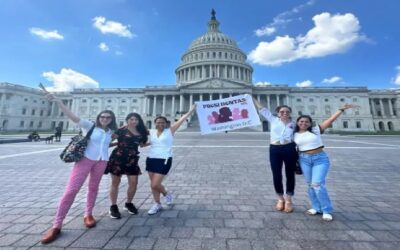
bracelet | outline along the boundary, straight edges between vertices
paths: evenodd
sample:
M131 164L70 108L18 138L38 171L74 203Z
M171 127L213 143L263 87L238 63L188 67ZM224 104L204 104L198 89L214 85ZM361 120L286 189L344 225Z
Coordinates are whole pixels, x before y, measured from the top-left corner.
M337 110L340 110L338 111L344 112L346 110L342 108L341 108Z

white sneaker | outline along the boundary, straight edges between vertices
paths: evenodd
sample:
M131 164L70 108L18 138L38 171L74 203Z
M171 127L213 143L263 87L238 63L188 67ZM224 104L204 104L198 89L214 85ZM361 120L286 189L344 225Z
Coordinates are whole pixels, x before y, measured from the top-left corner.
M155 203L148 212L149 215L153 215L159 212L162 208L161 204Z
M173 196L171 192L167 192L166 196L165 197L165 201L167 205L172 205L173 201Z
M323 213L322 219L325 221L332 221L333 219L332 215L327 213Z
M312 208L306 211L308 212L305 212L309 215L315 215L319 212L318 211Z

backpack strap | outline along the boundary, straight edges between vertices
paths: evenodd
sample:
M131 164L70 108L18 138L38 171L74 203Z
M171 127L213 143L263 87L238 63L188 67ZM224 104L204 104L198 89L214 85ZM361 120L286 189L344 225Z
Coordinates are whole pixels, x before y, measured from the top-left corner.
M90 137L95 127L95 122L92 127L88 132L85 137L88 139L90 139Z

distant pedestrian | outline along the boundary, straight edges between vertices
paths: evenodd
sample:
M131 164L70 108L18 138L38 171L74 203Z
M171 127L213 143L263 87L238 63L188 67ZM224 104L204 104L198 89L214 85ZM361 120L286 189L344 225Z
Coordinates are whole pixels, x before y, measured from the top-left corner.
M84 132L84 134L91 130L92 132L83 158L75 163L72 169L66 189L60 201L52 228L41 238L41 243L46 244L55 240L59 235L61 231L63 221L73 203L75 198L88 176L89 176L87 197L85 213L83 221L87 228L91 228L96 226L96 221L91 214L96 200L100 182L108 161L108 148L111 141L112 130L117 128L115 116L113 112L109 110L101 111L97 116L95 123L82 119L73 113L64 105L60 99L49 93L46 96L49 101L54 101L65 115L70 118L73 122L78 124Z
M60 142L61 140L62 132L62 128L60 125L56 127L55 130L55 141Z
M122 175L126 175L128 180L128 186L126 202L123 208L131 214L137 214L138 210L132 202L137 189L138 180L138 176L142 174L141 170L138 164L139 158L139 152L138 147L144 145L148 139L148 131L140 115L136 113L129 113L126 118L127 125L116 130L113 135L113 139L117 139L116 147L112 152L105 173L111 173L111 178L112 180L110 188L110 194L111 205L109 213L110 217L116 219L120 219L121 217L117 203L118 193Z
M318 126L312 127L312 118L307 115L301 115L297 120L295 129L294 140L299 149L299 161L306 181L308 185L308 193L312 208L306 211L310 215L314 215L322 213L322 219L326 221L332 221L333 219L332 213L333 209L326 186L326 176L327 176L330 164L328 156L323 150L324 146L321 139L321 134L347 109L357 107L351 104L346 104L326 120L319 124Z
M155 214L161 210L162 206L160 200L160 195L163 194L168 205L172 204L173 200L172 193L167 191L161 183L170 170L172 163L172 152L173 138L175 133L179 128L189 117L195 110L195 105L193 105L190 111L184 115L169 128L167 127L168 121L164 116L157 117L154 121L155 125L155 129L150 130L150 136L149 138L150 148L146 162L146 169L148 172L151 184L151 189L155 203L148 212L149 216Z
M276 206L276 210L291 213L293 210L292 196L294 195L295 185L295 169L298 156L295 143L293 141L293 133L295 125L291 117L291 109L289 106L285 105L278 106L275 110L278 115L273 115L270 110L262 106L257 100L253 98L255 104L258 109L260 114L269 122L271 127L270 132L270 142L269 153L270 165L272 172L275 191L278 196L278 200ZM283 163L285 164L286 184L286 194L284 191L282 180L282 173Z

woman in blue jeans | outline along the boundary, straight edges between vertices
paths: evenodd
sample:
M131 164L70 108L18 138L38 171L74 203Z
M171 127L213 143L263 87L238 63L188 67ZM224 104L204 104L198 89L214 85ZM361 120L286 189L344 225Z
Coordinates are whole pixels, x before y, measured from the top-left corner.
M312 127L312 118L307 115L302 115L297 118L296 126L294 130L294 140L298 147L299 153L299 160L303 174L308 184L308 194L311 202L312 208L306 211L310 215L323 214L322 219L326 221L333 221L332 212L333 210L326 186L325 180L329 169L330 164L328 156L323 150L324 146L321 139L321 134L347 109L357 107L351 104L346 104L341 108L340 108L330 117L317 126Z

